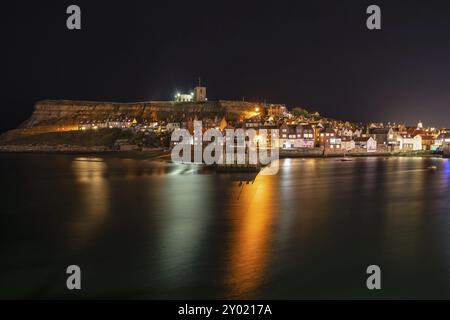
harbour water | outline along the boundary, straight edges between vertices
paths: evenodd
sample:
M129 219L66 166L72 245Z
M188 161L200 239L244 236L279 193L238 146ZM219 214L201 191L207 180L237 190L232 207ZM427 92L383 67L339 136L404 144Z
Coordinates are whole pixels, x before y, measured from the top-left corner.
M279 174L272 176L259 175L251 182L235 175L204 172L195 166L173 164L160 161L99 156L2 154L0 158L1 181L0 240L0 298L109 298L154 299L241 298L261 299L350 298L450 298L450 160L437 158L360 158L345 162L338 159L281 159ZM77 264L82 269L82 291L73 292L66 289L66 267ZM382 290L375 292L366 289L366 267L379 264L382 272Z

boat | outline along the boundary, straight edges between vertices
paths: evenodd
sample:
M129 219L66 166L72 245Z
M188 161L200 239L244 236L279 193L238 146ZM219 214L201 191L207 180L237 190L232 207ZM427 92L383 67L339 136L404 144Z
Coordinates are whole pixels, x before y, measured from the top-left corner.
M437 166L433 165L433 166L428 167L429 170L437 170Z

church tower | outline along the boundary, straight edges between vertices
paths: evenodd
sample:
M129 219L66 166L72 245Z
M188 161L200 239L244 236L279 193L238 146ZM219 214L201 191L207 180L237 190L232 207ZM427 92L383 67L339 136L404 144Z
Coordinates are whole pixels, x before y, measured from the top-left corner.
M203 102L207 101L206 92L206 87L202 86L201 83L201 79L199 79L199 84L198 86L194 88L194 101L197 102Z

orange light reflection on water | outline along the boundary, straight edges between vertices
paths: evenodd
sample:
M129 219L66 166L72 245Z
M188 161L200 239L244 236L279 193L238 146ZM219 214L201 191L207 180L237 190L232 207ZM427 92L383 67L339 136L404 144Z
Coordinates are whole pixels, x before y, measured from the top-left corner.
M104 176L107 169L105 162L100 158L88 158L80 157L75 159L72 164L72 170L79 184L84 208L83 212L80 212L81 216L79 222L75 224L73 232L78 242L86 243L94 236L97 229L103 222L106 218L109 208L109 191L108 184Z
M230 213L234 222L232 226L232 240L229 261L228 273L226 279L227 290L231 298L236 297L248 297L249 293L254 291L262 283L270 257L271 252L270 248L272 237L272 229L275 212L274 204L276 204L274 191L276 187L274 184L276 180L269 176L259 176L254 185L244 185L240 200L233 202L237 204L231 208Z

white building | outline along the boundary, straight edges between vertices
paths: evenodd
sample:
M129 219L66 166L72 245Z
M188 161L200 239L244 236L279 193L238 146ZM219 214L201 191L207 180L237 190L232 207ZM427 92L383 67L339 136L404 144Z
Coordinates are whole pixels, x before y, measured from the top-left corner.
M205 102L208 100L206 96L206 87L200 86L198 86L194 88L194 89L191 93L187 94L178 92L175 96L175 102Z
M356 145L355 146L355 141L352 139L342 139L341 144L341 149L347 151L354 149L355 149Z
M194 97L194 93L188 94L177 93L175 96L175 101L178 102L189 102L193 101Z
M435 141L434 146L435 144L436 148L442 147L444 143L450 143L450 132L447 132L439 134Z
M283 124L280 128L279 138L280 142L279 144L282 149L293 149L314 148L314 131L312 126L299 124L300 125L291 125Z
M363 137L359 138L356 138L355 141L355 146L361 148L366 149L366 152L370 153L378 151L377 150L377 141L371 137Z
M417 135L413 137L407 136L398 136L397 138L398 143L399 141L399 146L400 150L409 151L417 151L422 150L422 137L419 135Z

